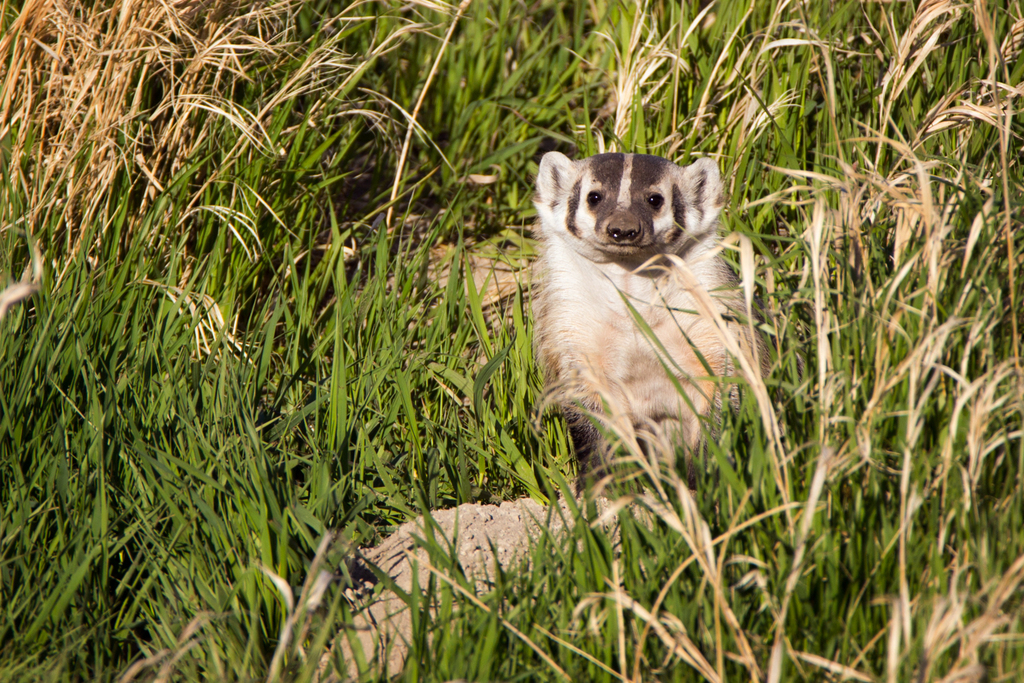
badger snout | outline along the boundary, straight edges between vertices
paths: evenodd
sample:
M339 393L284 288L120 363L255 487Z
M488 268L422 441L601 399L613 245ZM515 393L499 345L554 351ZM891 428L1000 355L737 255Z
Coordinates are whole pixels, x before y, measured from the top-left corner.
M614 243L625 246L630 246L642 242L644 235L644 226L638 217L626 212L618 212L609 217L605 225L605 231L608 238Z

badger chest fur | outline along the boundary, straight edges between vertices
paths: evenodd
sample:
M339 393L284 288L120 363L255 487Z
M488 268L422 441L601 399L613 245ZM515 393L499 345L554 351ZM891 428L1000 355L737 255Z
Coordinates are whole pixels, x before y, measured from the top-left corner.
M535 201L542 254L536 265L535 282L540 287L534 299L536 356L544 371L548 389L563 409L582 475L604 463L611 449L590 417L609 414L612 424L629 424L646 442L653 439L685 446L691 454L702 442L701 416L711 415L723 404L716 377L732 374L732 361L712 320L698 314L693 287L685 287L669 254L682 259L713 303L747 347L762 343L747 332L744 304L736 289L736 277L725 262L708 254L715 247L723 187L717 165L705 158L683 168L659 157L635 154L602 154L576 161L551 151L540 162ZM689 484L696 485L692 466Z

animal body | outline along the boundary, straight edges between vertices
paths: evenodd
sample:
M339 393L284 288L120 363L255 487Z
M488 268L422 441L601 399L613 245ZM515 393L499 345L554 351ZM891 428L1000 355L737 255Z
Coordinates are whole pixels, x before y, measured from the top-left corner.
M695 489L696 477L692 456L702 445L701 416L713 416L724 403L715 378L732 374L733 362L711 317L700 315L692 278L685 285L673 256L685 263L747 353L752 352L764 367L768 355L759 334L749 332L746 309L731 268L720 258L708 255L717 242L719 214L723 203L722 181L716 164L703 158L684 168L657 156L609 153L573 161L556 151L543 156L536 183L537 230L543 250L535 268L539 289L534 299L536 357L544 371L547 385L565 416L583 480L606 464L611 448L591 418L606 413L626 419L642 440L684 445L689 458L688 484Z

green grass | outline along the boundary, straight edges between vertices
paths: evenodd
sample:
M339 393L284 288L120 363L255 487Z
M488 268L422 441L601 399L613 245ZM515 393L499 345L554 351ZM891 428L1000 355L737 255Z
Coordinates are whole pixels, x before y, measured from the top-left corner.
M758 3L732 3L476 2L465 6L288 0L255 10L225 2L197 13L160 3L74 5L62 16L43 4L2 5L0 49L0 288L18 279L39 289L0 320L0 680L312 680L328 651L326 676L347 671L333 643L353 617L342 569L315 609L316 577L423 511L530 496L547 501L574 472L563 423L544 403L532 357L529 282L532 176L545 149L585 155L609 148L661 154L679 162L710 154L724 172L728 197L722 231L750 240L757 292L773 315L767 326L778 348L771 373L726 419L695 502L668 467L633 462L642 486L618 492L637 504L618 513L618 536L585 524L537 543L526 566L500 574L479 598L443 543L428 542L438 575L413 602L419 616L403 680L945 680L1018 680L1024 676L1024 423L1021 151L1022 11L1018 4ZM411 114L429 77L400 178L396 177ZM500 297L484 278L488 264L507 274ZM293 612L273 576L305 594ZM771 396L774 421L754 395ZM725 258L741 263L736 240Z

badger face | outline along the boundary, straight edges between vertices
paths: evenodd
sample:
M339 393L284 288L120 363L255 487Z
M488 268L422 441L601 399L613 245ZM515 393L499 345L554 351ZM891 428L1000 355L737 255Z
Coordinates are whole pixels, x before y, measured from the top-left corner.
M572 249L594 262L619 261L637 263L659 254L672 253L681 255L695 244L714 239L721 203L722 185L717 166L708 159L701 159L689 167L680 167L660 157L636 154L601 154L574 162L558 152L550 152L543 157L538 175L535 203L540 219L541 237L565 240Z

